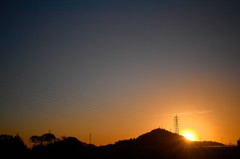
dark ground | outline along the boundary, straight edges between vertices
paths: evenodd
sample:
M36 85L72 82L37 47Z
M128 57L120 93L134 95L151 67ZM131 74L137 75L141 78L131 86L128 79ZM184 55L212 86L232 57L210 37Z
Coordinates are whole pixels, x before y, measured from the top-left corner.
M80 141L74 137L64 137L60 139L54 138L56 137L52 134L47 133L39 137L45 137L45 140L37 141L35 135L35 141L35 145L31 149L27 148L22 139L18 135L14 136L8 135L0 135L0 150L1 158L5 158L42 159L67 158L68 159L94 158L99 159L105 158L106 159L129 159L174 159L240 159L240 147L227 147L219 143L213 142L196 142L196 143L187 141L183 137L173 133L167 131L162 129L155 129L134 139L124 140L116 142L115 144L97 147L97 146L87 144Z

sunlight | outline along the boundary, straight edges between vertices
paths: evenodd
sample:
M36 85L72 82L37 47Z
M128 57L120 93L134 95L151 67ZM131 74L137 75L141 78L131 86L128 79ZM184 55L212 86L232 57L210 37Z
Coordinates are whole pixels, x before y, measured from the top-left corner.
M194 141L194 137L192 133L186 133L182 135L187 139L191 141Z
M197 137L196 133L192 130L188 130L190 129L182 131L181 135L183 136L188 140L193 141L197 141Z

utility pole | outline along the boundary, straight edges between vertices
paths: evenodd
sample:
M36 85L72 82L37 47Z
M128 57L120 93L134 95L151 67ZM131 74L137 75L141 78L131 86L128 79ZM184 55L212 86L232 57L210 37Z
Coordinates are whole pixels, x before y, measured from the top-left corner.
M176 115L174 118L174 123L175 133L178 134L179 134L179 117Z
M91 132L89 135L89 144L91 144Z

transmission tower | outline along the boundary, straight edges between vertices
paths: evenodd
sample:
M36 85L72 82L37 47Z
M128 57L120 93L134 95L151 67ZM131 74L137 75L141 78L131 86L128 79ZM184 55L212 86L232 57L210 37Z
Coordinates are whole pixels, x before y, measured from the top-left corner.
M179 117L176 115L174 118L174 123L175 133L179 134Z

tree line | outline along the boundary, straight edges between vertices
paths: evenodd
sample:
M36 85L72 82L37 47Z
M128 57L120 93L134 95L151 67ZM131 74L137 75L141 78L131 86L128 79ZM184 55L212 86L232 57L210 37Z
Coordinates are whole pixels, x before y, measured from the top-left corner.
M184 159L188 158L205 159L240 159L240 152L238 147L225 147L219 146L219 144L214 142L186 142L186 139L182 136L163 129L156 129L132 139L118 141L114 144L111 144L99 147L79 141L77 138L71 136L58 138L53 134L49 132L41 135L40 136L34 135L29 138L29 141L34 145L30 148L27 147L19 135L0 135L0 157L11 158L37 159L70 158L96 158L123 159L121 158L142 159L150 158L154 159L158 158L173 159ZM218 145L218 148L214 146Z

